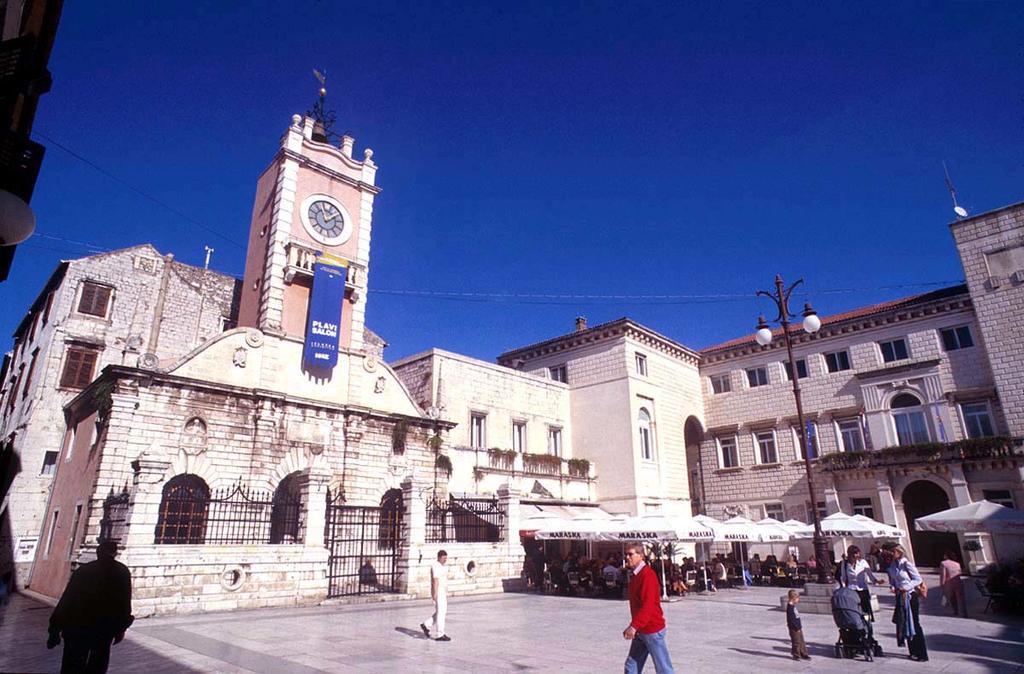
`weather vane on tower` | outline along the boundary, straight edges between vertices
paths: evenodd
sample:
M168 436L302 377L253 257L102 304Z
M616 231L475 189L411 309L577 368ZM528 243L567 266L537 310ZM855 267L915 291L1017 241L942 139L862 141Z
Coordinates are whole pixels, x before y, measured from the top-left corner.
M312 109L306 114L313 118L315 123L314 130L314 139L323 142L327 142L329 137L333 134L332 128L336 120L336 114L332 111L328 111L325 107L325 100L327 92L326 85L326 73L314 68L313 73L320 84L318 93L318 97Z

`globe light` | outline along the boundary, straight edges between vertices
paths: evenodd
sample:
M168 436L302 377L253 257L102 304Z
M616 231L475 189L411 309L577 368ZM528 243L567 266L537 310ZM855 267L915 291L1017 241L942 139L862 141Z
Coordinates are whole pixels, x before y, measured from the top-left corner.
M805 303L803 326L804 329L807 333L812 334L816 333L821 327L821 321L809 303Z
M36 221L35 216L28 204L17 196L4 190L0 190L0 245L15 245L24 241L32 235L35 229Z
M771 329L767 327L763 327L758 329L755 335L755 338L758 344L762 346L767 346L771 343L773 336Z

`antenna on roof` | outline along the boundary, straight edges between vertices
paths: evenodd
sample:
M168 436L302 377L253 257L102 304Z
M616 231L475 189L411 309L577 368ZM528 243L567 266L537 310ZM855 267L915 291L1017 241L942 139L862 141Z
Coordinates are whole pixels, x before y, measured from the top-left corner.
M942 162L945 176L945 182L953 203L953 209L958 218L964 218L968 216L968 211L963 207L958 204L956 196L956 191L949 174L945 161Z

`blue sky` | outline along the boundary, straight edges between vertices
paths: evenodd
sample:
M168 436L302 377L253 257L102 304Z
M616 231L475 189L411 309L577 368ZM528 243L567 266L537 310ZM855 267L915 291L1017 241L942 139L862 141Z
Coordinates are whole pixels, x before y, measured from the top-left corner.
M1015 3L541 3L245 3L109 3L66 3L50 66L56 83L39 107L36 138L49 147L33 201L40 234L19 249L10 281L0 285L0 349L57 261L89 253L79 241L105 250L148 241L185 262L202 264L204 244L214 246L213 268L240 276L256 178L267 165L292 114L307 110L315 96L314 66L329 72L329 102L358 148L373 147L383 190L375 205L368 324L390 342L389 359L435 346L489 359L503 350L571 331L574 315L585 314L592 324L628 315L695 349L751 332L764 305L753 296L778 274L806 278L807 296L821 313L832 313L958 281L962 274L947 224L953 217L940 163L947 160L962 202L973 214L1024 200L1024 11ZM403 295L390 291L538 295L700 296L666 300L597 298L460 299ZM138 193L53 145L52 139L146 194Z

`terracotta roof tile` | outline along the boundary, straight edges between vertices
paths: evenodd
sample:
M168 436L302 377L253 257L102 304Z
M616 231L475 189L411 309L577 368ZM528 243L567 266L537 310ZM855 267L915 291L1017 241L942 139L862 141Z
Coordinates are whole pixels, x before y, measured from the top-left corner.
M966 283L958 285L855 309L842 313L821 317L822 327L862 318L902 308L968 293ZM701 355L733 348L742 345L755 343L754 334L743 336L699 350ZM782 328L774 328L773 335L777 337L782 335Z

